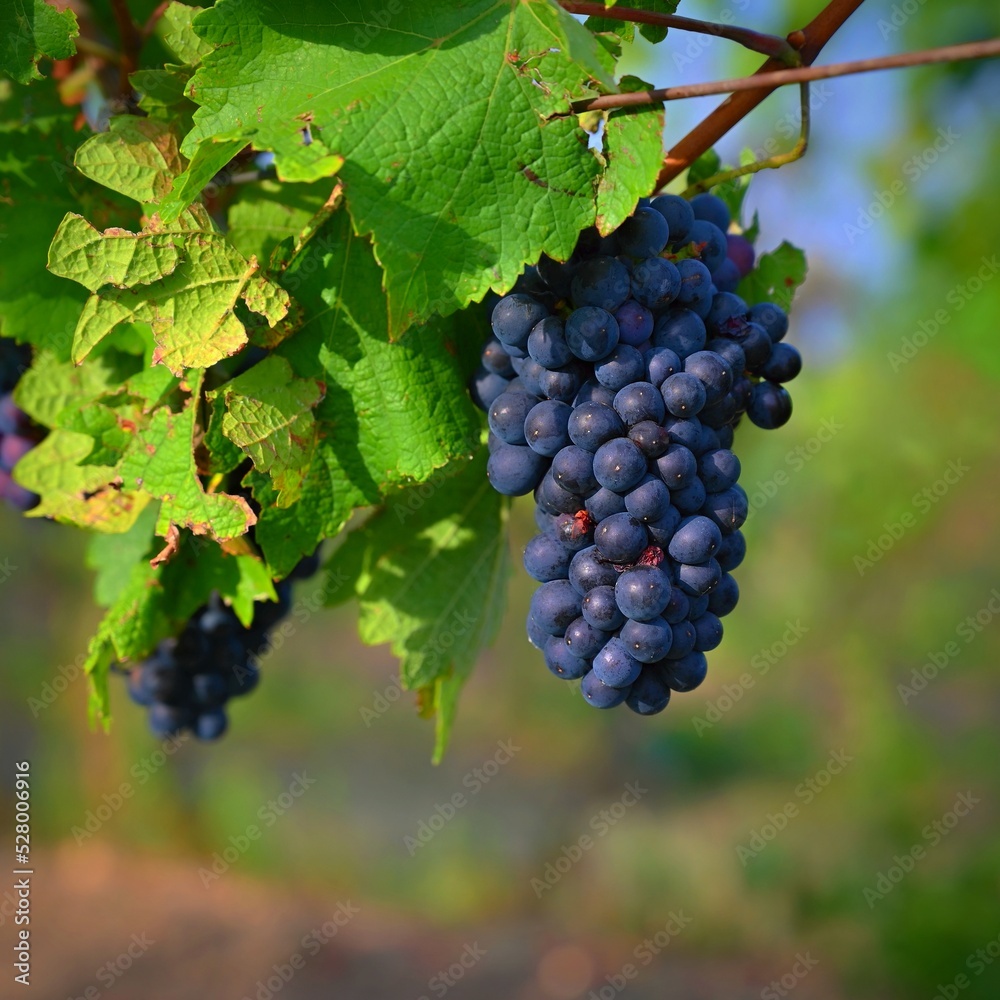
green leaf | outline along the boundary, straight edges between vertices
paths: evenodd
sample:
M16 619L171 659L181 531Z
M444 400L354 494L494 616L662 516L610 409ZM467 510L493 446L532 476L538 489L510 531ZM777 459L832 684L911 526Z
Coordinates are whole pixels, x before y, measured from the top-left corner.
M186 170L173 184L171 190L163 199L159 207L159 212L162 222L166 224L174 222L188 205L195 199L212 179L246 145L239 139L216 142L205 142L199 146Z
M604 137L606 166L598 187L596 224L601 233L606 235L614 231L634 210L639 198L647 196L653 191L663 159L662 137L664 124L664 112L662 106L613 111L607 118ZM620 83L623 93L649 89L650 85L635 77L625 77Z
M99 233L80 216L67 215L53 239L48 261L51 272L71 278L94 292L85 304L74 334L73 359L78 364L121 323L145 322L150 325L157 346L152 359L179 375L186 368L206 367L236 352L247 343L247 330L233 310L240 297L252 311L262 314L274 325L288 312L288 294L259 273L256 260L246 261L219 233L186 225L133 233L118 228Z
M176 134L167 124L154 118L120 115L110 119L108 131L93 136L77 150L74 162L80 172L95 181L143 204L158 201L171 190L173 178L184 170L184 162L179 152Z
M166 538L172 524L200 535L209 535L222 541L244 535L256 519L244 498L223 493L207 493L200 481L194 453L194 443L201 382L201 373L188 373L197 375L191 382L189 397L179 414L161 406L153 412L147 427L137 429L133 443L122 462L120 473L124 486L162 500L157 532Z
M201 7L187 5L177 2L170 2L157 24L156 32L164 44L181 63L192 66L197 65L211 50L211 46L200 39L192 26L193 18L202 11Z
M95 600L99 606L108 607L118 598L128 585L134 564L153 555L154 530L158 514L158 504L148 504L127 532L115 534L94 534L88 544L86 565L96 572L94 587Z
M283 357L271 356L209 395L218 396L225 400L226 412L222 420L222 433L249 456L257 470L270 476L277 495L276 506L286 507L301 497L302 485L317 443L316 423L312 412L324 393L317 381L295 378L290 364Z
M805 253L786 241L773 251L759 256L753 271L741 281L736 293L749 303L774 302L787 311L790 307L796 291L805 279L807 268Z
M666 14L675 14L680 0L626 0L622 5L634 9ZM640 33L648 42L657 43L664 40L668 33L668 28L659 26L646 24L638 24ZM602 23L608 21L619 26L626 25L634 29L635 26L626 22L615 22L610 18L601 18ZM605 1L605 6L611 13L613 19L613 7L616 1L609 2ZM603 30L617 30L604 28ZM617 33L622 34L619 29Z
M77 51L72 40L79 34L75 13L68 9L60 11L42 0L6 0L0 7L0 73L10 77L19 83L26 84L35 79L42 79L36 65L41 58L67 59Z
M259 149L274 149L281 179L309 181L340 171L356 230L373 235L376 256L384 268L392 336L436 312L447 314L481 299L488 289L507 290L522 270L544 252L566 260L581 229L594 222L597 163L568 107L571 100L614 86L607 50L581 25L549 0L472 0L461 7L424 0L406 3L381 26L368 4L350 0L336 4L310 0L281 8L264 0L222 0L194 20L199 35L216 46L192 80L189 93L201 106L181 150L190 156L202 142L240 136Z
M399 342L390 342L380 272L368 240L354 234L346 211L336 212L290 266L281 280L304 309L303 327L275 352L290 361L296 376L325 384L326 394L316 411L318 440L301 486L301 499L284 509L276 508L274 493L256 494L264 509L255 532L271 566L283 576L302 555L311 553L321 539L337 534L355 508L378 503L386 488L411 482L422 482L457 456L469 454L478 442L480 420L467 394L452 341L462 338L473 325L467 317L440 321L410 330Z
M327 564L330 575L349 578L350 588L338 588L336 602L351 588L360 605L359 633L366 644L391 643L392 652L400 658L402 686L430 694L437 716L436 763L443 755L454 719L458 691L470 673L482 648L494 639L503 613L508 560L506 533L507 502L490 487L485 474L486 454L483 448L474 461L463 463L455 475L437 477L428 488L405 490L387 498L386 505L361 528L351 533Z
M636 23L594 16L589 16L584 24L587 29L595 33L614 33L625 43L633 43L635 39L635 33Z

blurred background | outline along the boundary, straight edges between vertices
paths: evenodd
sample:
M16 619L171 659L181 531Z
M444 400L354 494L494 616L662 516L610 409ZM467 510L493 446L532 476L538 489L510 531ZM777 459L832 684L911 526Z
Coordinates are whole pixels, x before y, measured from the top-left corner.
M5 762L32 762L35 993L48 998L374 998L469 997L512 1000L611 998L994 998L1000 995L1000 727L1000 442L1000 262L997 116L1000 64L993 62L837 79L814 85L812 147L804 161L754 179L746 210L760 210L763 250L787 238L807 250L811 272L793 310L791 339L808 366L794 385L793 421L775 433L742 426L736 438L751 506L747 559L737 573L743 595L703 685L651 719L587 708L574 685L555 681L522 632L532 583L516 568L501 639L485 653L464 694L451 748L440 767L429 765L433 734L397 683L390 651L357 642L353 607L315 614L303 586L294 631L267 660L262 689L233 707L231 731L218 746L158 744L120 687L113 688L115 724L108 736L88 729L81 653L98 619L79 535L0 509L0 563L13 568L0 583L0 744ZM823 63L1000 35L1000 8L987 3L868 2L823 52ZM733 76L760 63L725 41L675 32L658 49L638 41L622 67L657 85ZM797 125L797 93L774 95L718 147L729 163L745 148L790 147ZM820 2L684 2L682 12L784 33L812 17ZM718 102L713 98L668 107L668 139L675 140ZM532 531L530 499L515 505L511 546L516 555ZM0 913L6 943L13 913L3 885Z

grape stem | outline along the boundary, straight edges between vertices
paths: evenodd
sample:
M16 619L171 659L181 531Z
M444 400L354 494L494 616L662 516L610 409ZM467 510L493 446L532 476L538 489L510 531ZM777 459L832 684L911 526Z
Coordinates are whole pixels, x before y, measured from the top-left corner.
M130 96L132 90L129 77L138 67L138 59L143 40L142 36L133 19L126 0L111 0L112 9L119 33L122 51L119 66L119 94L124 97Z
M560 5L569 13L592 16L611 20L646 24L717 36L736 42L749 49L777 59L789 66L800 66L800 55L796 48L783 38L740 27L681 16L618 6L607 8L603 2L573 2L569 0L560 0Z
M1000 53L1000 38L821 66L806 66L766 72L759 72L747 77L622 94L606 95L593 99L575 102L572 106L574 112L581 112L642 105L709 95L766 89L770 91L781 86L886 69L908 67L934 63L997 57Z

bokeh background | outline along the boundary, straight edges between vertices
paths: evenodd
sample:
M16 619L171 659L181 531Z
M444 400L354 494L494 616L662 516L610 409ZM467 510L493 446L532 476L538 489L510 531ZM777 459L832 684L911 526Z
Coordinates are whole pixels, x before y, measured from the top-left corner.
M806 356L791 423L775 433L741 427L737 441L752 507L739 604L704 685L652 719L588 709L573 685L555 682L522 635L530 581L514 574L502 634L467 686L450 751L441 767L430 766L432 734L398 686L389 650L358 644L352 607L312 615L305 586L294 632L268 660L262 689L234 707L232 732L216 747L186 743L167 756L118 689L112 733L90 731L79 659L97 619L81 536L0 510L0 560L15 568L0 585L0 745L8 788L14 759L31 760L35 849L35 995L54 998L410 998L450 996L511 1000L606 998L994 998L1000 995L1000 727L1000 349L1000 196L997 62L837 79L815 86L812 147L805 161L756 177L746 207L760 210L763 249L788 239L807 249L811 272L795 306L791 338ZM822 55L834 61L1000 34L996 4L868 1ZM659 49L638 42L626 67L658 85L750 72L760 60L721 40L673 33ZM811 17L819 2L684 2L683 11L784 33ZM771 98L718 147L728 161L775 138L787 149L796 123L797 95L791 90ZM670 105L667 137L676 139L718 100ZM515 505L511 546L517 553L531 532L530 501ZM12 926L2 887L0 916L5 943ZM13 823L5 794L3 838Z

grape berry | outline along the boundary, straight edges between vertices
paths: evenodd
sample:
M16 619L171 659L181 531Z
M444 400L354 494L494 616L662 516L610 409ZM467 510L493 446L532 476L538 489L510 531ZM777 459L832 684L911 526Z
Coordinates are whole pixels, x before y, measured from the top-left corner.
M599 709L625 704L639 715L653 715L667 707L672 693L696 689L707 673L706 653L722 642L722 618L735 608L740 591L732 574L746 555L741 527L749 512L732 437L744 414L763 430L781 427L791 416L791 398L783 385L802 369L797 349L783 342L789 324L783 309L772 303L747 304L734 290L753 267L754 247L744 236L729 232L731 217L723 200L707 193L688 201L670 194L648 200L610 237L585 230L570 260L562 263L543 257L491 311L493 336L485 346L469 392L490 419L488 477L496 490L509 496L534 492L538 533L524 549L524 569L540 584L531 601L526 631L554 675L580 681L583 698Z
M39 497L12 480L12 474L15 464L37 444L42 433L16 405L13 400L13 390L30 360L29 349L15 345L10 339L0 338L0 499L5 500L17 510L26 511L37 505Z

